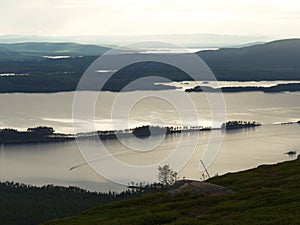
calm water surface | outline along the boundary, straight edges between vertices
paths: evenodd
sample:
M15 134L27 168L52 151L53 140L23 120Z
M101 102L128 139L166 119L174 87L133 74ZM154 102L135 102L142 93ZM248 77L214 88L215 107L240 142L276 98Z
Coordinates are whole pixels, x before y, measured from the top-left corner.
M237 171L255 167L261 164L266 164L295 159L283 153L292 150L297 150L300 154L300 128L299 124L285 125L274 125L279 122L296 121L300 119L300 102L299 93L266 94L258 92L253 93L229 93L224 94L227 110L227 120L255 120L263 123L263 126L253 129L227 132L219 154L213 163L208 169L211 175ZM117 185L106 180L97 174L88 166L84 165L70 171L71 167L85 163L75 142L60 143L26 144L0 146L0 181L8 180L40 185L51 183L59 185L76 185L90 190L105 191L110 189L119 190L125 187ZM44 94L1 94L0 126L22 129L39 125L53 126L57 131L72 133L72 104L74 92L68 93ZM115 139L104 143L111 153L116 154L120 161L134 165L148 165L162 160L170 155L180 140L179 135L169 135L154 151L139 153L132 151ZM178 115L172 105L155 98L151 98L137 103L130 113L129 123L132 127L148 123L155 118L161 118L168 124L175 124L179 122ZM202 132L194 154L184 168L180 171L180 175L188 178L199 179L201 175L198 169L200 160L211 133ZM98 129L111 129L111 104L117 93L103 92L101 104L97 104L95 121ZM203 124L209 124L211 119L208 106L203 93L190 93L197 106L198 114ZM155 181L157 170L145 175L144 181ZM191 140L195 134L184 134L184 143L188 149ZM91 148L98 148L99 143L88 139L85 144ZM126 124L121 114L119 128L123 128ZM120 171L124 180L132 181L135 177L128 177ZM110 163L104 158L95 163ZM138 95L140 92L131 92L123 95ZM127 143L135 140L128 139Z

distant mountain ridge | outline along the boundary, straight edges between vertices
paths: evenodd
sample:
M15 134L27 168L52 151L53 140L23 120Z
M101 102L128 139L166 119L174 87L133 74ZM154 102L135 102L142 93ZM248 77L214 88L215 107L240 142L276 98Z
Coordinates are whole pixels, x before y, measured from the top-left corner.
M252 46L240 48L224 48L213 51L202 51L197 53L208 65L214 72L219 80L264 80L262 79L271 80L279 79L283 80L285 79L289 80L291 79L300 80L300 39L288 39L286 40L280 40Z
M196 33L194 34L170 34L136 35L84 35L62 36L48 36L26 35L0 35L0 42L5 43L33 42L74 42L84 44L93 44L107 46L114 46L125 45L131 43L150 41L155 41L171 43L181 46L188 47L199 47L197 48L214 47L238 46L253 42L264 42L272 40L273 38L264 36L242 35L233 35L201 33Z
M92 45L84 45L72 43L20 43L16 44L0 44L0 74L27 74L27 76L0 76L0 93L9 92L48 92L71 91L75 90L82 75L89 65L108 49L104 47ZM300 39L290 39L286 40L282 40L240 48L222 48L218 50L211 50L201 51L197 53L207 64L214 73L217 80L230 81L251 81L274 80L300 80ZM119 91L126 85L135 80L148 76L160 76L175 81L188 81L192 79L181 70L172 66L152 61L148 61L130 65L116 72L105 86L105 90L110 91ZM139 57L145 53L129 53L123 52L122 57L135 58ZM42 56L61 56L72 56L68 58L56 59L46 58ZM154 79L153 83L146 84L146 90L156 88ZM181 57L181 54L170 54L171 57ZM299 91L297 86L293 85L293 91ZM114 55L112 57L119 57Z
M26 60L44 56L98 56L109 50L109 48L95 45L85 45L74 43L60 43L38 42L27 42L25 43L16 43L6 44L0 43L0 55L4 61L4 59L8 60L12 59L16 60L20 58Z

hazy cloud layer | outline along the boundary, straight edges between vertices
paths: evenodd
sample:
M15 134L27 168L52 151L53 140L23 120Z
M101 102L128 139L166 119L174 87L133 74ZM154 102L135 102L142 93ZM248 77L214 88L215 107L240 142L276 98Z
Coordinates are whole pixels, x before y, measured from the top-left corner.
M107 0L0 0L0 34L22 34L45 35L75 35L130 34L202 33L231 34L265 35L277 37L284 37L299 36L300 32L298 28L300 25L300 2L297 0L253 0L249 1L231 0L184 0L119 0L119 1Z

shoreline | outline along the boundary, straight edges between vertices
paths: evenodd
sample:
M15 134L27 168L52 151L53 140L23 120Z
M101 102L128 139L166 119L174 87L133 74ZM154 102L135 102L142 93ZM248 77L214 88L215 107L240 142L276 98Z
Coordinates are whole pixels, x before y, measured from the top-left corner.
M65 142L69 141L73 141L77 139L81 140L99 138L102 140L112 140L120 138L128 138L133 136L140 139L145 139L151 136L166 135L174 135L180 133L205 132L209 132L213 130L224 130L225 132L230 130L245 129L255 128L263 125L259 123L254 121L253 122L247 121L229 121L222 124L221 128L215 128L198 126L190 127L167 127L151 126L147 125L126 130L99 131L87 133L68 134L58 133L54 133L54 129L51 127L44 127L28 128L27 131L19 131L12 129L7 128L0 130L0 145L22 144L45 143Z
M89 189L81 188L80 186L76 186L70 185L69 186L63 185L56 185L52 183L46 183L38 185L31 184L29 183L16 181L8 180L0 180L0 184L7 183L16 183L30 187L35 188L40 188L48 186L51 186L59 188L73 188L82 190L87 192L94 193L98 194L107 193L107 192L91 190ZM295 161L300 160L299 158L300 154L297 154L295 158L291 159L287 159L283 161L280 161L272 163L263 163L256 166L239 170L235 171L229 171L215 177L220 177L229 175L243 173L249 171L255 170L255 169L267 166L267 167L270 166L270 167L278 165ZM208 178L205 180L203 181L208 181L214 179L215 176ZM111 191L116 193L124 191L124 190L117 191L113 190L111 190ZM125 187L127 186L125 185L124 185Z
M299 92L300 90L300 83L288 83L286 84L278 84L274 86L268 87L258 87L254 86L244 87L230 87L214 88L207 86L197 86L193 88L187 89L184 91L189 93L194 92L207 92L226 93L233 93L252 92L275 93L292 92Z
M288 84L289 80L216 80L219 82L249 82L254 81L252 82L277 81L285 81L288 83L279 84L272 86L268 87L256 86L237 86L229 87L213 88L209 86L194 86L196 87L186 89L185 92L214 92L233 93L256 92L271 93L294 92L300 92L300 80L292 80L295 82L299 81L299 83L289 83ZM126 90L118 89L113 89L109 88L101 91L97 90L81 90L79 91L96 92L106 92L117 93L124 92L147 91L159 91L178 90L182 90L182 89L174 86L170 86L163 83L157 84L151 84L149 87L141 89ZM77 92L76 87L72 88L63 88L55 90L51 89L47 90L48 89L42 90L22 90L17 88L10 90L0 90L0 94L47 94L64 93ZM176 80L173 82L189 82L188 80L186 81ZM201 82L208 82L206 81L198 81Z
M145 139L151 136L166 135L174 135L182 133L209 132L216 130L227 132L236 130L253 129L264 125L260 123L255 121L228 121L222 124L221 128L201 127L203 126L193 127L166 127L152 126L146 125L126 130L117 130L97 131L93 132L72 134L58 133L53 133L48 136L30 137L30 133L27 131L18 131L10 128L0 129L0 145L28 144L49 143L53 143L75 141L76 139L81 140L97 139L106 140L115 140L119 138L126 138L135 137L141 139ZM19 137L14 139L10 138L3 138L2 132L7 130L12 131L18 133ZM272 124L277 126L282 125L300 124L300 120L293 122L281 122L277 124ZM49 127L43 127L45 128L54 130L53 128ZM24 135L28 137L25 140ZM31 129L37 129L35 128L28 128Z

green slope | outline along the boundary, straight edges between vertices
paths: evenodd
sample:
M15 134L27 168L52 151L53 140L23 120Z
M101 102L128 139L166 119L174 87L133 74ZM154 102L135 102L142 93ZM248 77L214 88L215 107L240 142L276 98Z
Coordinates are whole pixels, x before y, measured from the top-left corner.
M139 198L122 201L98 207L83 213L75 217L68 218L61 220L46 222L45 225L92 225L97 224L106 225L131 225L184 224L188 225L199 224L226 224L230 225L239 224L247 225L272 224L289 224L293 225L300 224L300 218L299 214L300 204L300 194L299 190L300 184L300 160L296 160L273 165L263 166L250 170L226 175L210 179L209 182L228 187L234 190L235 194L219 196L202 196L196 193L189 193L173 195L162 193L150 194Z

